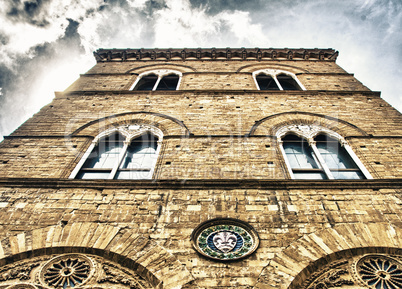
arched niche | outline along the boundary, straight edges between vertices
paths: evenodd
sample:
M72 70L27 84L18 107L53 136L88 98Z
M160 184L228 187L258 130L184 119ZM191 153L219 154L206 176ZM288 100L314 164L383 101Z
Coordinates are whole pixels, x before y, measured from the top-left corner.
M48 288L45 286L52 286L57 274L67 277L71 276L74 267L87 268L80 272L79 276L84 279L81 283L76 285L77 288L140 288L180 288L194 279L186 268L170 253L150 239L148 235L140 234L135 230L112 225L84 222L71 224L51 226L24 232L14 235L2 240L0 244L0 286L23 286L20 288ZM49 273L54 275L49 277Z
M398 256L402 256L402 228L399 224L381 223L356 223L354 224L344 224L305 235L292 243L288 247L277 253L261 273L255 288L261 288L300 289L304 288L308 289L312 288L317 289L326 287L314 287L323 279L330 278L331 269L344 269L343 266L347 266L348 274L354 274L350 280L355 284L337 284L349 288L371 288L364 285L361 280L353 270L358 262L363 258L369 258L375 255L383 256L384 259L389 258L398 260ZM327 286L328 289L333 287Z

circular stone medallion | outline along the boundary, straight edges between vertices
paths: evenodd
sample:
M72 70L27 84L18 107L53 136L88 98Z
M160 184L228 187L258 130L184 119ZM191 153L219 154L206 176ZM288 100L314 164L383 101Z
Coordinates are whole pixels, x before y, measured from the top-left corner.
M257 248L259 244L259 240L257 232L247 223L234 219L214 219L203 223L194 230L191 237L194 248L201 254L210 258L218 260L227 261L243 258L254 252Z
M50 287L55 288L68 288L77 287L83 285L89 278L92 275L94 266L92 261L87 257L83 255L79 254L69 254L56 257L50 260L45 264L41 270L40 277L42 283Z
M379 289L395 289L402 288L402 264L397 260L393 258L387 256L381 255L366 255L358 261L355 267L355 271L357 275L362 283L370 288Z

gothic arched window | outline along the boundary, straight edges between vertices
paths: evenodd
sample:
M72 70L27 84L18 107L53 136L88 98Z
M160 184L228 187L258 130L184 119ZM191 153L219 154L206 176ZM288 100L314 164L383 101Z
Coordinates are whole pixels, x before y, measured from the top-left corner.
M130 89L131 90L147 91L164 90L177 90L182 76L181 72L170 70L153 70L155 71L150 71L140 74Z
M371 175L360 161L351 148L342 137L333 132L317 126L309 125L293 125L279 130L277 134L282 152L290 175L295 179L372 179Z
M264 69L253 72L253 76L259 90L306 90L294 74L289 72L278 70L268 69Z
M257 83L260 90L279 90L279 88L274 79L269 75L267 75L262 73L258 75L257 74L256 79Z
M85 179L151 179L159 152L163 135L159 129L143 125L132 125L130 126L120 127L107 132L97 137L88 149L84 156L70 176L70 178Z

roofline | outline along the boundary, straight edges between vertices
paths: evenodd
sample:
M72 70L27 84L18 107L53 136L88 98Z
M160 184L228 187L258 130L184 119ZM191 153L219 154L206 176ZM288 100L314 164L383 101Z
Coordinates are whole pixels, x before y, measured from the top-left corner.
M97 62L119 61L151 61L160 60L164 61L169 60L231 60L241 60L245 61L250 60L258 61L265 60L309 60L330 61L335 62L339 53L331 48L323 49L317 48L311 49L297 48L299 49L289 48L172 48L160 49L156 48L124 49L101 49L94 52L94 55Z

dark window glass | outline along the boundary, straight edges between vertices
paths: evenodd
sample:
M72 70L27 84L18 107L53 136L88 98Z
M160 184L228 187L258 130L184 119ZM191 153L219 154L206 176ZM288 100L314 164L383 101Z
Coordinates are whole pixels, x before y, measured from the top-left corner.
M295 80L291 77L287 75L282 74L277 76L277 79L282 87L283 90L301 90L301 89Z
M295 178L298 179L326 179L326 175L317 162L312 150L308 143L303 139L294 135L287 135L283 140L283 146L285 153L290 165Z
M158 138L151 134L145 134L133 140L128 147L124 158L120 165L115 178L118 179L146 179L151 178L150 174L156 159L157 145Z
M178 84L179 78L179 76L177 75L169 75L164 77L160 80L160 81L156 90L176 90Z
M345 149L346 148L342 147L338 141L326 135L320 135L315 138L317 148L321 156L325 162L335 179L360 179L364 178L358 167Z
M95 147L85 162L76 178L83 179L107 179L117 161L119 160L119 156L122 150L124 138L118 132L107 137L101 139Z
M271 76L263 74L259 74L261 75L257 75L256 79L260 90L279 90L279 88L276 83L274 79Z
M137 84L135 89L133 90L148 91L152 90L158 78L157 75L151 74L152 75L147 75L142 77Z

